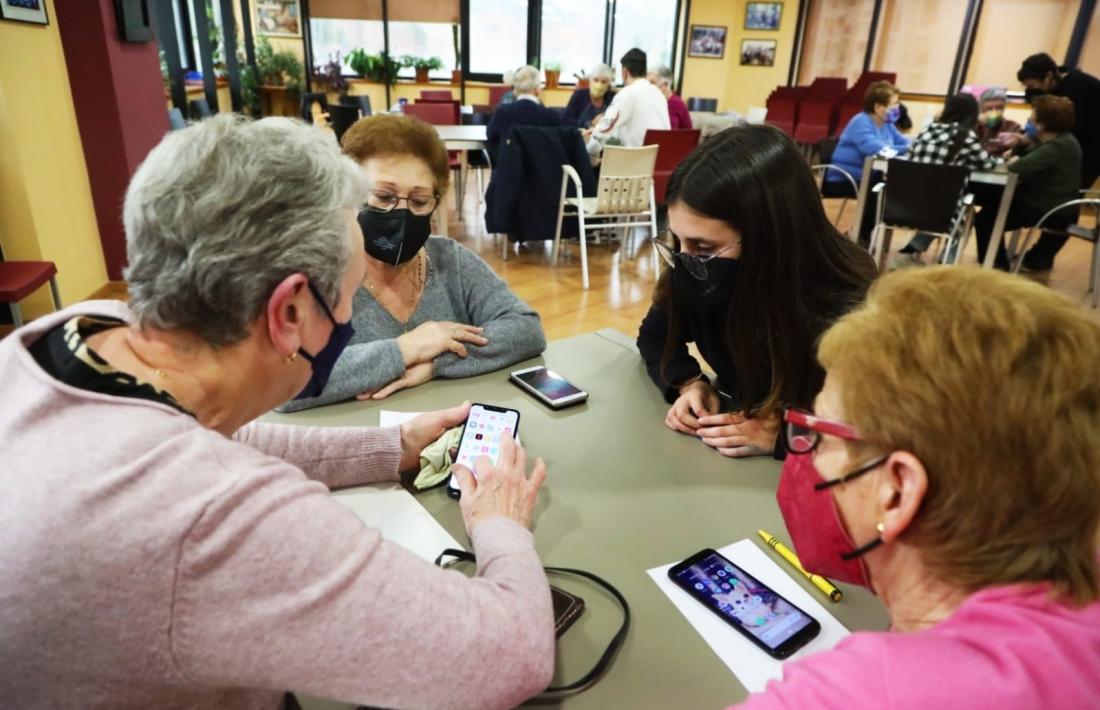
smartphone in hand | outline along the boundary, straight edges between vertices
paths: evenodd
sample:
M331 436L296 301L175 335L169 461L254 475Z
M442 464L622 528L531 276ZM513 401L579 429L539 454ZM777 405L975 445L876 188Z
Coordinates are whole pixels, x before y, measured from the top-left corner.
M470 412L464 427L454 463L465 466L476 475L475 462L482 456L487 456L494 464L499 460L500 442L506 436L517 439L520 415L517 410L476 403L471 405ZM457 480L452 475L448 483L447 492L449 496L456 499L460 498L460 491Z

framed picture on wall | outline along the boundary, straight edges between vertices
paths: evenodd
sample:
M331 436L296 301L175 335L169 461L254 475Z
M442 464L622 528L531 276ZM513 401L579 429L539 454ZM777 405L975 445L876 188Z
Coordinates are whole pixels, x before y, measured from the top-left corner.
M727 35L727 27L721 26L691 25L688 57L715 58L719 59L723 58Z
M774 66L777 42L773 40L744 39L741 44L740 66Z
M266 35L301 37L301 29L299 0L255 0L255 26L258 33Z
M47 25L48 21L46 6L46 0L0 0L0 19Z
M744 28L748 30L779 30L782 10L782 2L747 2L746 9Z

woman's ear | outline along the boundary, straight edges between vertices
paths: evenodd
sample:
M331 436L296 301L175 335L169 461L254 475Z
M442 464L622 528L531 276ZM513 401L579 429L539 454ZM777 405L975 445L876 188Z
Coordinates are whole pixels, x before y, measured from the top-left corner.
M313 297L309 292L307 277L299 272L287 277L276 286L268 300L265 312L269 337L276 351L285 358L297 352L302 342L301 328L302 324L302 316L307 305L305 300Z
M884 542L892 542L910 527L920 508L927 491L927 473L921 461L910 452L898 451L891 454L883 464L884 472L877 495L878 519L883 525L880 535Z

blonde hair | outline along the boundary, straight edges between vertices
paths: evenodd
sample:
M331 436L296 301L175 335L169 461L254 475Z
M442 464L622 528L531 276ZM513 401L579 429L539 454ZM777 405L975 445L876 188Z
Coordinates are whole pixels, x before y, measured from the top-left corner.
M1100 329L1079 307L1042 286L1019 277L972 268L940 267L893 272L874 283L864 306L840 319L823 337L818 353L821 363L840 384L844 414L864 438L856 449L910 451L927 469L928 489L916 518L903 537L921 550L933 573L970 591L1011 583L1050 582L1057 593L1080 605L1098 598L1096 536L1100 519Z

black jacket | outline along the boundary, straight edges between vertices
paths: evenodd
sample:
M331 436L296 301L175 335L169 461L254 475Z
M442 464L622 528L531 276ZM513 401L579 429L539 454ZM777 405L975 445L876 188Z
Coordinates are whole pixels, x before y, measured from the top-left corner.
M1082 159L1081 169L1082 187L1091 188L1092 184L1100 174L1100 80L1096 77L1077 70L1070 70L1062 78L1052 93L1069 99L1074 103L1075 125L1073 133L1081 147Z
M494 168L486 196L486 228L488 232L508 234L513 241L540 240L552 239L555 233L562 179L562 164L571 165L581 177L583 193L587 196L595 196L595 176L581 135L576 128L515 126L500 146L498 162ZM576 235L575 220L567 220L562 235ZM568 195L574 195L571 187Z
M523 99L511 103L498 106L495 111L487 127L487 147L491 160L496 164L500 144L507 136L510 129L515 126L557 126L562 124L561 120L555 111L537 102Z
M614 97L615 92L610 90L605 93L602 104L599 108L592 104L590 90L586 88L580 88L573 92L563 114L563 124L575 126L584 129L589 128L593 119L606 111Z

